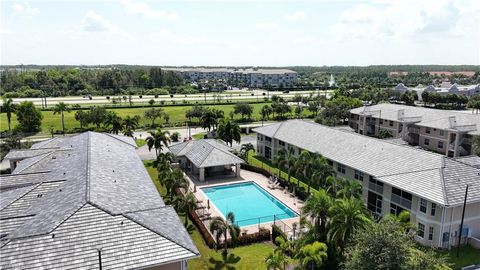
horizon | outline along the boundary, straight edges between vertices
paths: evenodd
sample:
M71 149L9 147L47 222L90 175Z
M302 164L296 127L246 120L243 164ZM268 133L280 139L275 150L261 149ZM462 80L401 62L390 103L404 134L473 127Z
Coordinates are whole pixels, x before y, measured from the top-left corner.
M108 65L238 67L257 66L261 67L330 66L352 67L414 65L480 65L480 2L467 0L413 1L366 0L362 1L267 1L260 3L249 1L131 1L75 1L66 3L57 1L18 1L8 0L1 3L1 65L48 65L89 66Z

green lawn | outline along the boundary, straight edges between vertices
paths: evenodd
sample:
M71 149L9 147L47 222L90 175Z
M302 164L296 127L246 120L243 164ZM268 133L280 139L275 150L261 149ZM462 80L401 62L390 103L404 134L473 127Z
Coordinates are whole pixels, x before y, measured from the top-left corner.
M229 254L227 258L223 258L220 251L218 252L213 249L210 249L205 243L201 235L190 220L187 228L193 241L201 254L200 258L195 259L188 261L188 269L196 270L201 269L240 269L244 270L257 269L265 269L264 259L274 248L271 243L260 243L234 248L229 250ZM166 193L165 187L163 186L157 181L158 173L154 167L152 167L150 162L145 162L145 166L157 189L166 202L167 204L169 198L165 199ZM183 223L185 216L180 216Z
M49 134L51 129L57 130L61 130L61 116L58 114L54 115L52 111L42 111L43 118L42 123L42 133ZM191 108L190 104L185 106L175 106L163 107L164 111L170 116L170 123L175 123L182 124L186 121L185 114L187 110ZM142 117L140 123L141 126L152 123L148 119L144 118L143 113L150 108L147 107L143 108L132 108L108 109L115 112L121 117L138 115ZM66 129L79 128L79 122L74 119L75 110L70 113L65 113L65 123ZM233 110L234 104L225 105L207 106L207 107L219 109L224 111L225 117L229 117L229 113ZM252 117L256 119L260 119L260 111L263 106L269 103L258 103L256 104L252 104L254 113ZM6 114L2 113L0 116L0 132L8 129ZM17 124L16 116L13 114L12 121L12 128ZM236 116L235 119L240 119L240 116ZM160 119L157 119L157 123L159 123Z
M203 139L204 139L204 136L208 133L204 132L200 132L200 133L195 134L191 137L196 140Z
M480 264L480 250L474 248L470 246L464 246L460 248L460 255L458 258L456 255L457 249L455 248L449 251L440 250L436 251L439 253L447 256L448 262L452 263L452 268L455 269L460 269L463 267L474 264Z
M135 140L137 147L141 147L145 145L146 145L146 141L143 139L137 139Z

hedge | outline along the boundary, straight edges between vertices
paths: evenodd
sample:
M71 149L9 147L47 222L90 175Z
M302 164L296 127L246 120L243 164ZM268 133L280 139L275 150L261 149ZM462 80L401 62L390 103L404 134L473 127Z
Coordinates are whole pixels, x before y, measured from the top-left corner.
M240 235L237 239L237 241L235 246L241 246L248 245L254 243L260 242L269 241L271 236L270 232L271 231L265 228L261 227L260 227L258 232L250 234L244 235ZM231 239L227 239L227 247L232 247L232 243ZM218 245L218 249L223 248L223 242L219 244Z
M287 235L276 225L272 225L272 237L271 239L274 244L276 244L275 241L275 239L279 236L285 239L285 240L287 239Z

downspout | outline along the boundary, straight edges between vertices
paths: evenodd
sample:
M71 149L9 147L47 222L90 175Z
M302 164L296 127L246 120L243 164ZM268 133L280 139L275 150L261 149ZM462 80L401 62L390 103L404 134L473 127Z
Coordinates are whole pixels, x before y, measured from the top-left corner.
M444 227L445 209L447 208L443 207L442 208L441 224L440 229L439 242L438 246L439 248L443 248L443 239Z
M452 232L452 224L454 211L455 207L452 207L450 222L449 233L451 236ZM450 251L451 243L451 238L453 238L449 236L449 244L448 248Z

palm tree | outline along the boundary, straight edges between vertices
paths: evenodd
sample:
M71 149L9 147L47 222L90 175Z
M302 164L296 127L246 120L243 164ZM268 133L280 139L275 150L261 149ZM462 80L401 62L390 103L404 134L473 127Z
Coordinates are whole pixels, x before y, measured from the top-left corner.
M275 270L279 269L280 270L284 270L285 268L285 266L288 262L288 258L281 253L271 252L265 259L265 264L267 269L270 270Z
M156 132L150 132L150 136L146 137L146 142L149 150L150 152L152 148L155 148L156 157L158 158L158 157L161 152L163 148L163 146L168 147L168 145L171 141L169 135L170 137L170 133L167 131L163 131L159 128Z
M227 119L223 119L220 123L218 127L218 135L220 139L221 139L231 146L233 145L233 141L240 143L241 141L241 130L238 124Z
M200 119L200 123L203 129L208 129L208 132L210 132L212 128L216 126L218 122L217 121L217 116L215 112L211 110L205 110Z
M190 192L188 192L188 193L184 195L176 196L173 201L173 204L177 210L177 211L185 213L185 221L184 226L187 227L188 223L188 213L189 213L195 209L196 205L196 198L194 194Z
M110 131L110 132L114 134L118 134L123 128L123 123L122 118L118 116L115 112L111 111L109 111L106 116L105 122L105 126L111 126Z
M239 226L235 224L235 218L233 213L229 212L226 216L226 220L224 220L220 217L213 217L211 221L209 229L212 234L215 234L216 238L216 241L218 244L220 236L224 235L224 249L223 253L226 254L228 253L227 244L227 239L229 234L232 240L232 244L235 244L237 239L240 232Z
M286 170L287 172L287 179L289 183L290 181L291 176L294 171L297 158L294 153L294 151L291 147L288 151L284 149L281 149L278 153L279 156L278 161L278 167Z
M340 180L340 188L337 192L337 196L344 198L351 198L349 197L360 198L362 195L362 185L359 181L353 180L348 180L344 178Z
M139 127L140 116L136 115L132 117L128 116L127 115L123 121L123 124L126 130L134 130Z
M53 109L53 114L61 114L62 128L63 133L65 133L64 115L64 112L71 112L71 109L69 105L64 103L65 102L60 102L56 104L55 105Z
M321 187L325 187L326 178L332 175L333 171L332 167L328 164L327 160L322 156L318 154L316 154L311 158L313 158L312 165L312 170L311 181L317 188Z
M322 266L327 259L327 245L324 243L315 241L317 242L303 246L299 251L296 257L298 258L301 266L305 269L309 269L313 270Z
M248 158L248 153L253 150L254 152L255 150L255 149L252 143L247 143L242 145L240 150L241 156L244 160L247 160Z
M346 242L350 239L354 231L365 228L371 221L368 216L364 205L362 201L353 197L342 199L337 199L330 209L330 218L328 222L328 228L327 238L330 243L342 252Z
M169 171L163 181L171 201L172 200L173 200L174 193L178 188L182 188L188 191L189 183L184 177L183 173L180 169L176 168L172 169L174 170Z
M313 172L313 163L314 155L309 152L304 150L300 154L297 159L295 165L295 174L297 178L297 186L299 186L300 178L308 184L308 193L310 190L310 184L311 176Z
M294 246L292 242L285 239L281 236L277 236L275 239L275 242L277 246L274 251L275 251L275 253L283 255L286 259L287 256L292 256L294 252ZM285 260L283 262L283 269L285 269L288 262L289 261Z
M302 210L304 214L311 216L314 222L316 228L316 232L320 235L317 235L317 239L323 238L326 231L327 219L330 208L333 204L332 199L329 195L324 189L320 189L319 191L314 193L306 200Z
M8 125L8 130L11 131L11 119L12 113L16 112L15 111L15 107L16 107L11 98L5 99L7 98L3 97L3 103L1 107L1 111L6 113Z

